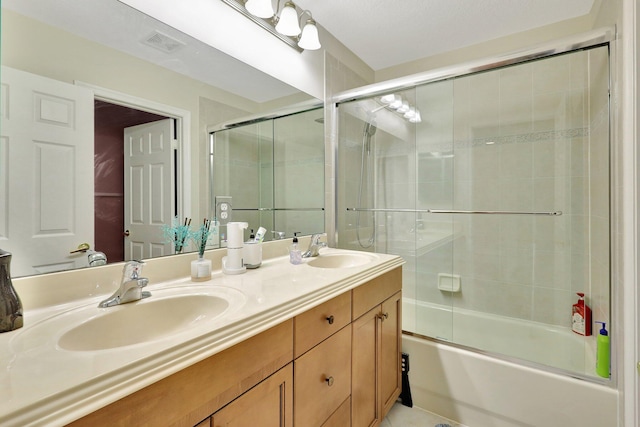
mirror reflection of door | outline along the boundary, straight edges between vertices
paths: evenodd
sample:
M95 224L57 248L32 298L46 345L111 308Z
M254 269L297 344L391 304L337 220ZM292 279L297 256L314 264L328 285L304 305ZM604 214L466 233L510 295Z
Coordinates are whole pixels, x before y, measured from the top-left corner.
M87 266L87 258L81 254L69 254L82 243L93 245L94 220L93 199L93 147L90 143L93 131L93 93L87 89L2 66L2 117L0 141L0 248L13 253L11 275L20 276Z
M125 200L124 204L125 260L151 258L171 254L172 246L164 240L162 228L165 224L170 224L172 219L172 208L175 204L175 193L172 189L175 181L174 154L174 119L167 119L159 121L130 127L124 130L124 186Z
M128 197L124 178L125 174L125 152L124 148L125 128L153 122L173 124L174 120L162 116L131 108L102 101L96 99L95 109L95 248L105 253L109 262L115 262L137 258L148 258L147 254L125 254L125 247L130 245L131 238L140 243L141 240L129 229L130 237L124 236L124 232L128 229L125 223L125 199ZM165 195L165 201L171 202L171 198L175 198L175 187L171 183L167 189L171 191L172 196ZM154 239L149 240L149 246L153 245L163 234L158 230ZM145 200L142 196L138 195L135 199L140 201ZM168 185L165 181L154 185ZM166 224L172 219L170 214ZM172 208L165 203L168 209Z

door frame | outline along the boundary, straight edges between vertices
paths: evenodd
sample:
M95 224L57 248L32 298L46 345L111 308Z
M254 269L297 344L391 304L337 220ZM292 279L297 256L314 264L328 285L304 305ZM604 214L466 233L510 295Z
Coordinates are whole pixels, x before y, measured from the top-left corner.
M178 180L178 193L176 197L178 209L178 218L191 217L191 210L192 206L191 193L191 115L190 111L105 88L88 83L75 80L75 85L87 88L93 91L95 99L168 117L176 120L177 150L178 156L176 176Z

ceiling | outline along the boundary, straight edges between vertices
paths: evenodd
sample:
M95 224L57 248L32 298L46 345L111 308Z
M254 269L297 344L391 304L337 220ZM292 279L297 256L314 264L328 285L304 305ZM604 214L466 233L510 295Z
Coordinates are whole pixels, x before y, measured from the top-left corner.
M310 9L317 23L332 34L375 71L560 21L588 14L596 0L294 0L301 9ZM125 52L257 102L264 102L297 93L297 90L211 47L149 17L144 15L116 0L2 0L2 6ZM145 43L156 31L170 37L168 43L177 47L170 55Z
M588 14L595 0L297 0L293 1L302 9L309 9L317 23L333 35L374 70L378 70L535 28Z

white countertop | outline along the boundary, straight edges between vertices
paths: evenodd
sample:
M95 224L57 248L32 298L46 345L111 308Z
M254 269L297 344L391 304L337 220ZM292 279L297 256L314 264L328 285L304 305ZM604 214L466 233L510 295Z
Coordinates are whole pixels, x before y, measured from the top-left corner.
M152 296L142 301L100 310L97 305L106 295L25 311L23 328L0 335L0 388L3 392L0 401L0 425L22 427L35 425L62 426L272 327L367 281L403 264L402 258L393 255L371 254L374 259L369 264L347 268L318 268L303 264L293 266L285 256L264 261L260 268L238 275L226 275L214 270L211 281L194 283L188 278L147 285L145 289L152 292ZM201 293L223 293L232 303L224 314L211 320L200 321L185 330L154 341L97 351L68 351L57 346L58 338L83 319L116 309L133 309L137 306L168 295ZM324 248L320 256L352 251ZM113 325L125 335L127 331L123 325Z

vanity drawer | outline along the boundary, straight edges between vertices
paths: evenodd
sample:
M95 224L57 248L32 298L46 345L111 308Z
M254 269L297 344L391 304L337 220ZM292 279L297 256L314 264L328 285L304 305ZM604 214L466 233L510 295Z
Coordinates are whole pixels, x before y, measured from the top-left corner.
M402 289L402 268L399 267L375 278L353 290L353 300L352 321L366 313L381 302L391 297Z
M294 326L294 357L298 357L303 354L322 341L351 322L351 292L345 292L345 293L326 302L300 315L295 317Z
M320 426L332 415L349 396L351 392L351 325L345 327L296 360L294 364L294 425L307 427Z

